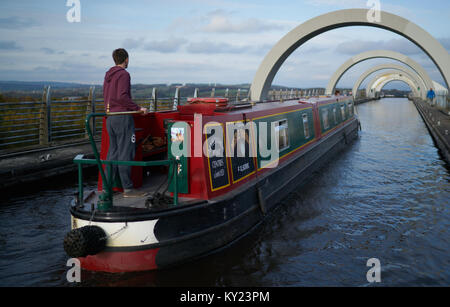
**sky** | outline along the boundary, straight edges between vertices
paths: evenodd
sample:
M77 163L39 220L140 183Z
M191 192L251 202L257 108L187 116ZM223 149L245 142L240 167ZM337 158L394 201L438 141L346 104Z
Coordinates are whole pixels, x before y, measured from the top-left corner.
M193 83L230 84L251 83L260 63L275 44L291 30L311 18L336 10L351 8L370 8L367 0L278 0L274 1L258 0L237 1L233 0L165 0L161 1L145 0L122 1L110 0L80 0L80 22L69 22L67 15L73 6L66 5L73 0L1 0L0 8L0 80L31 81L55 81L91 84L103 84L104 72L114 65L111 55L115 48L125 48L130 55L129 70L133 84L178 83ZM313 87L325 87L329 79L342 63L357 53L374 49L387 49L404 53L422 65L434 81L445 84L436 66L422 50L400 35L385 30L369 27L355 26L332 30L321 34L309 40L290 55L276 75L273 84L302 88ZM408 19L420 26L438 40L446 49L450 51L450 0L424 0L394 1L380 0L381 9ZM344 75L337 86L351 87L363 72L376 64L397 62L384 59L373 59L357 64Z

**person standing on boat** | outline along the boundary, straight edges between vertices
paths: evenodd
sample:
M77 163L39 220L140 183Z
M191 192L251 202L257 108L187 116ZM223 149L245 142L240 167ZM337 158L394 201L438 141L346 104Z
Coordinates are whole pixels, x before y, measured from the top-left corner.
M431 105L433 105L434 99L436 95L435 94L435 93L431 87L427 94L427 98L429 101Z
M105 105L105 109L107 113L119 112L138 111L147 114L147 109L139 106L132 101L130 75L126 70L129 63L129 56L125 49L120 48L115 50L112 55L114 61L116 65L109 69L105 75L103 89L103 94ZM125 115L116 115L107 117L106 125L109 138L109 148L106 160L133 161L134 160L136 149L136 144L135 129L133 115L129 114ZM131 175L131 166L119 165L113 165L112 169L113 177L119 173L124 193L124 197L139 197L145 195L144 191L134 190Z

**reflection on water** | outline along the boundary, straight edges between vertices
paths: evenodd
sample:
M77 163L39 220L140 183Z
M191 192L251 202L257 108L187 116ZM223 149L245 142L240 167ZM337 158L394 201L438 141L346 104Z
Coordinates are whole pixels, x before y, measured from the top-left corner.
M361 105L356 108L363 126L359 139L314 175L304 187L285 198L270 219L248 237L221 253L169 270L121 274L82 272L82 286L100 285L105 286L291 286L313 285L366 286L367 260L374 257L381 261L381 285L450 285L450 250L449 223L450 175L419 115L411 102L405 99L386 99ZM76 189L75 179L71 178L63 186L60 182L49 184L44 189L2 200L0 211L0 285L19 286L66 286L67 257L62 248L63 237L70 227L68 209L70 200Z

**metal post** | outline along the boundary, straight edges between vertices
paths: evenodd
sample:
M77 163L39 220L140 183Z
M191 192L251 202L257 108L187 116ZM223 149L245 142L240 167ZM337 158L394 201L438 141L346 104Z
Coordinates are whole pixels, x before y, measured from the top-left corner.
M90 113L86 118L85 123L85 127L88 132L89 138L94 154L95 158L103 183L103 187L106 185L105 193L99 196L100 201L99 201L97 206L99 210L105 210L109 209L112 205L112 182L109 182L105 174L96 145L91 129L90 125L90 121L92 117L99 116L106 116L106 113Z
M240 91L241 93L240 87L237 92L236 101L240 101Z
M106 189L108 190L108 194L112 196L113 194L113 185L114 175L112 170L113 168L112 164L108 164L107 167L108 182L106 184Z
M153 88L152 92L152 96L150 108L150 112L156 112L157 110L157 89L155 88Z
M446 106L445 110L447 113L447 115L450 115L450 95L447 94L445 97L445 101L446 103L445 108Z
M174 177L173 179L175 180L174 185L174 205L177 206L178 204L178 169L179 163L178 165L178 160L175 160L176 162L174 166L175 168Z
M96 111L95 102L96 104L95 93L95 86L92 86L91 97L91 113L95 113ZM96 119L94 116L92 125L92 131L95 138L96 132Z
M94 112L93 111L93 105L95 105L95 102L93 103L94 88L91 86L89 90L89 94L86 108L86 112L85 116L86 116L91 113L96 113ZM93 122L90 122L91 129L93 133L94 137L95 135L95 116L92 121ZM86 130L85 134L85 138L88 139L89 137L89 136Z
M225 98L228 98L229 96L229 90L230 89L226 88L225 93Z
M198 88L195 88L194 93L194 98L198 98L199 90Z
M82 164L78 164L78 178L79 196L79 204L77 205L83 205L84 203L84 198L83 183L83 179Z
M174 97L172 110L177 110L177 107L179 103L179 92L180 88L177 87L175 91L175 95Z
M39 144L42 145L48 145L48 126L47 119L48 121L47 110L47 106L46 99L48 87L44 87L42 98L42 102L40 111L41 115L40 114L39 129Z
M52 140L52 133L51 114L51 88L52 87L48 86L46 94L46 100L47 118L47 129L48 133L47 144L50 144Z
M212 88L211 93L211 97L215 97L215 88Z

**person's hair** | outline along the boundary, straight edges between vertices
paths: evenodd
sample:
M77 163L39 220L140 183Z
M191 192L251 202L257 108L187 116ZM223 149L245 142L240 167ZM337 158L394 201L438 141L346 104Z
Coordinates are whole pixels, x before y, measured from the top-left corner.
M125 49L121 48L114 50L112 56L114 61L116 65L119 65L125 62L125 60L129 57L127 52Z

